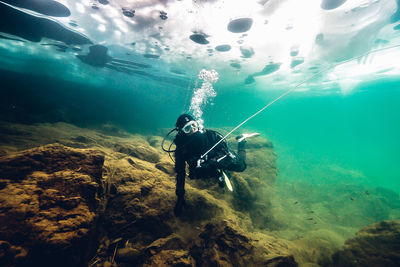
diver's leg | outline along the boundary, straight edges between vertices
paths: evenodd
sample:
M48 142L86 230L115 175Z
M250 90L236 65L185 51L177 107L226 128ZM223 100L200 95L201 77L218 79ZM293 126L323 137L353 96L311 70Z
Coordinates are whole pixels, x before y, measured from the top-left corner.
M245 163L246 161L246 142L248 141L244 140L240 142L238 142L238 154Z
M237 157L235 163L235 170L233 171L242 172L246 169L247 166L246 163L246 140L242 140L244 141L238 142L238 148Z
M243 172L246 168L246 154L245 145L246 141L243 141L238 143L238 153L232 152L234 151L229 151L225 158L219 162L218 167L219 168L223 170L225 170L237 172Z

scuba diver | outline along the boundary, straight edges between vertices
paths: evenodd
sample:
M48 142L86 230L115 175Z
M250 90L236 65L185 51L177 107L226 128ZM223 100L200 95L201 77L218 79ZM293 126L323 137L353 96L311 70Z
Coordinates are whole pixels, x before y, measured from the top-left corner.
M230 150L225 141L220 142L215 148L210 151L208 150L224 137L216 131L206 129L200 129L198 123L190 114L181 114L176 121L176 128L169 133L175 130L178 132L173 142L176 146L175 155L176 189L177 201L174 210L176 216L181 215L186 206L184 195L185 191L186 162L188 163L189 169L189 178L193 179L216 178L221 188L227 186L230 191L232 191L232 186L229 180L229 171L242 172L246 169L246 155L245 146L247 138L260 135L259 133L243 134L237 137L238 145L238 152L236 153ZM207 150L209 152L204 156Z

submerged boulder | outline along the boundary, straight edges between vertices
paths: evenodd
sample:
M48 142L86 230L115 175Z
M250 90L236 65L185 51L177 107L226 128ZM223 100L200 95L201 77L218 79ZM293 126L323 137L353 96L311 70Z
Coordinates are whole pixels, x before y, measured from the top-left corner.
M58 144L52 144L15 153L0 158L0 239L0 265L23 265L27 264L31 266L44 265L70 266L76 264L83 264L87 261L90 251L89 247L93 241L99 211L103 209L104 201L103 185L101 180L104 157L100 152L95 150L72 149Z
M256 236L251 232L260 228L268 228L273 220L270 207L271 190L276 178L276 156L271 143L262 137L250 140L247 145L247 170L242 173L232 173L233 193L219 186L216 180L186 180L186 207L182 216L176 217L173 212L176 200L174 166L166 153L162 153L161 147L162 137L120 134L97 132L64 124L31 126L14 125L3 127L0 136L8 137L0 140L0 147L4 148L4 156L0 157L0 265L16 265L33 264L65 266L113 266L209 266L215 264L231 266L249 264L255 266L297 266L285 243L266 235ZM57 144L53 144L18 152L16 150L50 141L55 140L69 146L96 146L96 150L90 149L76 149ZM237 144L237 140L229 140L229 144Z
M195 259L196 265L194 266L247 266L278 266L297 267L298 265L292 255L274 255L267 248L254 245L247 235L241 232L235 227L224 221L217 223L208 223L200 234L198 238L190 249L190 254ZM265 257L265 255L269 255L269 257Z
M276 164L276 155L273 149L272 143L262 137L258 137L250 140L246 143L247 149L247 167L245 171L241 173L232 173L234 188L233 195L234 197L232 201L234 209L241 211L248 212L253 226L257 228L267 228L274 227L275 224L271 208L271 201L278 172ZM230 143L234 143L232 139Z
M114 147L115 151L144 160L150 162L155 163L159 162L160 158L160 156L157 150L152 147L148 145L137 144L123 143L121 144L115 144Z
M400 221L383 221L378 223L365 227L358 232L356 236L346 241L346 243L343 249L335 253L332 257L332 263L329 265L336 266L384 266L389 267L400 266Z

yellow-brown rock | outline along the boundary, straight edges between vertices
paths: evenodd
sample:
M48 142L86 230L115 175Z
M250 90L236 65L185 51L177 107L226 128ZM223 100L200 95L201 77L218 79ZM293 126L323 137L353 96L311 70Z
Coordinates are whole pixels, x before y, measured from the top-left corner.
M326 265L329 266L380 266L391 267L400 266L400 221L382 221L363 228L356 234L356 236L346 241L344 248L335 253L332 257L332 262Z
M0 218L0 233L3 240L0 244L0 263L15 265L34 262L42 265L67 266L87 265L99 267L106 266L297 266L285 242L255 230L268 227L273 219L270 209L271 192L276 178L275 156L271 143L262 138L248 141L248 169L242 173L232 173L233 193L224 188L220 188L215 180L186 180L186 209L182 217L175 217L173 211L176 200L174 167L167 154L161 150L162 136L145 136L129 134L111 126L101 132L82 128L63 123L32 125L10 125L3 140L7 140L7 144L0 143L0 147L5 147L0 158L0 207L2 211ZM38 145L46 146L18 152L14 151L34 147ZM62 145L45 145L56 140ZM92 242L94 233L98 242ZM78 147L86 149L74 149L69 147Z
M83 263L87 260L88 252L87 247L92 240L96 224L97 212L102 208L101 204L104 199L102 181L102 169L104 158L102 154L95 150L72 149L58 144L53 144L14 153L0 158L0 234L5 253L8 257L0 257L4 264L11 263L24 265L39 263L45 265L55 264L64 266L74 263ZM21 248L19 253L11 253L11 247Z

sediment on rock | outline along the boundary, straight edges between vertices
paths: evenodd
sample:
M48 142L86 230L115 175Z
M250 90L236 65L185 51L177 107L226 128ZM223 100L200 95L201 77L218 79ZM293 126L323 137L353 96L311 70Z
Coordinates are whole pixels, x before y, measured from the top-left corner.
M73 265L83 265L87 262L90 252L87 248L94 245L94 237L98 215L104 202L103 185L101 180L104 157L98 150L88 150L72 149L58 144L54 144L22 151L6 156L0 157L0 227L1 245L0 262L5 265L22 265L32 266L36 264L64 266Z
M249 264L253 265L278 266L282 263L289 263L296 266L284 244L264 234L268 248L251 240L252 233L245 231L268 227L272 220L269 201L276 177L275 155L269 142L262 138L248 148L248 169L243 173L233 175L234 195L219 187L215 180L187 180L186 213L177 219L172 212L176 200L174 167L167 154L163 154L159 145L162 139L158 136L146 137L128 134L119 130L118 134L108 135L60 123L62 124L29 126L13 125L12 130L7 132L7 143L13 145L2 150L4 156L0 157L0 207L2 211L0 218L0 263L15 265L30 264L76 266L82 265L99 266L109 265L122 266L208 266L214 264L233 266ZM52 144L21 151L16 150L43 144L56 139L62 144ZM29 134L29 140L22 138L18 131ZM86 149L74 149L69 147L83 147Z
M400 221L382 221L363 228L356 234L356 236L346 241L344 248L332 255L332 262L324 264L327 266L380 266L391 267L400 266Z

